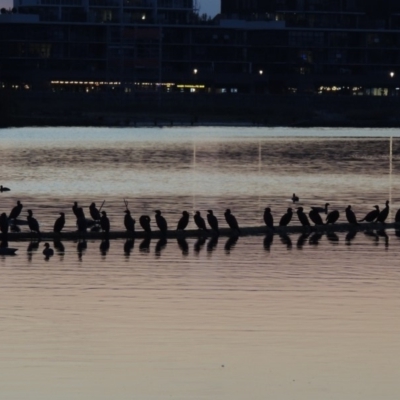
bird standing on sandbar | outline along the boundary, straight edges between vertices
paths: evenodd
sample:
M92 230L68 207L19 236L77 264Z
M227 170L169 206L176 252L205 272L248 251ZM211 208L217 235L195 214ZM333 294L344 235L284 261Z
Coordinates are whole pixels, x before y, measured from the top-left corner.
M194 219L195 223L200 230L208 231L207 230L206 224L204 218L202 218L200 212L198 211L197 210L194 216Z
M125 227L128 232L134 233L135 229L135 219L132 218L129 208L125 210L124 225Z
M346 218L349 223L352 224L358 225L357 219L355 215L355 214L351 208L351 205L347 205L349 206L345 209L346 214Z
M93 202L92 202L89 207L90 214L93 220L95 221L99 221L101 218L100 212L99 211L96 207L95 203Z
M75 216L78 218L80 217L79 212L78 202L75 201L72 207L72 210Z
M32 210L27 210L28 214L27 219L29 228L31 232L36 232L39 236L40 234L39 224L38 222L33 216L33 214Z
M65 213L61 212L60 212L60 217L56 219L55 223L54 224L53 231L56 233L60 233L63 228L65 224Z
M330 212L329 212L326 218L326 224L333 224L338 220L340 215L338 210L334 210Z
M375 210L370 211L363 219L358 222L361 222L365 221L368 222L373 222L377 219L380 212L379 207L380 206L376 205L374 206Z
M377 220L377 222L385 223L386 220L388 216L389 212L389 200L387 200L385 204L386 204L384 209L382 209L378 215Z
M297 215L300 222L303 226L310 226L310 223L308 219L306 213L305 215L303 207L299 207L298 209L297 207Z
M232 230L234 231L236 230L240 235L240 231L238 223L236 217L232 214L230 209L226 209L224 215L227 223Z
M287 226L290 222L292 218L293 214L293 212L292 208L289 207L287 210L287 211L281 218L279 224L279 226Z
M19 200L17 201L17 205L12 209L8 218L11 219L15 220L20 214L22 210L23 206Z
M139 218L139 222L143 230L147 233L151 233L151 229L150 222L151 220L149 216L147 215L143 215Z
M108 234L110 230L110 222L108 216L107 218L107 213L104 211L102 211L101 214L102 214L100 220L100 225L104 233L105 232L108 236Z
M309 216L312 222L316 225L323 225L324 223L321 216L320 215L316 208L312 207L311 211L309 212Z
M190 215L189 214L187 211L183 211L182 214L182 216L179 221L177 226L177 230L184 230L187 226L189 222Z
M0 232L2 233L3 237L3 238L7 237L8 232L9 228L9 225L6 213L2 213L0 216Z
M155 217L156 223L159 229L162 233L166 233L168 229L166 219L161 215L161 211L160 210L156 210L155 213Z
M213 215L213 210L207 210L207 219L208 223L213 231L215 231L219 236L219 225L218 220L214 214Z
M264 223L265 223L267 227L272 229L274 228L273 217L271 212L271 208L270 207L266 207L268 208L265 208L263 217Z

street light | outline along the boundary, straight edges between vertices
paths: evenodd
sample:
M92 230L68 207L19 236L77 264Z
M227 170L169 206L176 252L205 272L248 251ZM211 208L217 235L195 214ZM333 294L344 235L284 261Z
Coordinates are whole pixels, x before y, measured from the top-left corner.
M198 72L198 70L196 69L195 70L194 68L193 73L195 76Z
M395 74L392 70L389 74L392 79L395 75Z
M259 70L259 75L263 75L263 70Z

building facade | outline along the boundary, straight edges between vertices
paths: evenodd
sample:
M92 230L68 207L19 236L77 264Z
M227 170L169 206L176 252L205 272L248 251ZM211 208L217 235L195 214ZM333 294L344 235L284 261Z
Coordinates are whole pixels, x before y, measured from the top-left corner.
M375 13L376 1L340 0L229 0L221 2L224 14L211 21L202 21L193 9L193 0L16 0L14 11L0 13L0 81L2 86L30 90L121 90L126 92L145 91L203 91L217 93L300 93L362 95L397 95L400 85L400 14L394 0L381 1L381 12ZM227 4L236 4L234 14Z

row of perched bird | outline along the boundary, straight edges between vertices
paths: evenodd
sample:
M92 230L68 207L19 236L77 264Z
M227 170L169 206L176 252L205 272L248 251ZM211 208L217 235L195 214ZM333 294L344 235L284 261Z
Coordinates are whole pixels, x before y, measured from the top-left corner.
M79 207L77 202L73 203L72 210L76 218L76 224L79 232L84 233L90 227L100 227L107 235L110 231L110 222L106 212L101 210L104 204L98 209L95 203L91 203L89 210L92 220L86 218L82 207ZM298 219L303 226L311 226L310 220L316 225L332 224L336 223L340 215L338 210L328 211L329 203L326 203L324 207L312 207L307 216L303 207L297 207L296 212ZM389 201L387 201L385 206L381 211L378 205L374 206L374 210L370 211L363 219L358 220L350 205L345 210L346 219L351 224L357 225L360 222L378 222L385 223L389 213ZM4 235L8 234L10 224L13 231L19 231L17 218L21 213L23 206L19 200L16 205L12 210L9 216L4 213L0 214L0 230ZM230 209L226 209L224 216L228 225L235 233L240 234L240 229L236 217L232 214ZM163 233L167 233L168 227L167 222L160 210L155 210L155 221L159 230ZM125 228L129 232L134 232L136 222L126 204L124 223ZM207 222L213 232L219 235L219 222L212 210L207 210ZM28 210L27 222L31 232L35 232L40 235L40 230L38 221L34 218L32 210ZM263 218L266 226L272 229L275 227L271 207L265 208ZM180 219L177 225L177 230L184 230L188 226L190 219L190 215L187 211L183 211ZM208 230L205 219L201 215L200 211L196 211L193 217L196 225L200 230ZM146 233L151 233L151 218L147 215L142 215L139 219L139 224ZM55 221L53 229L54 233L60 233L65 225L65 213L60 211L60 217ZM287 212L279 219L279 226L287 226L291 221L294 213L292 208L288 207ZM400 222L400 210L396 213L395 222ZM321 212L326 214L325 221L321 218Z

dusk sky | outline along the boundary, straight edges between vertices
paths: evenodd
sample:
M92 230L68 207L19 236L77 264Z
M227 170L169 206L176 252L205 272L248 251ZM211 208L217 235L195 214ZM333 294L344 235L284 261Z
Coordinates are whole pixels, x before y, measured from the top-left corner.
M206 13L212 16L214 16L220 12L220 0L199 0L200 8L200 13ZM13 0L0 0L0 6L3 7L7 8L12 7L13 3Z

